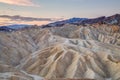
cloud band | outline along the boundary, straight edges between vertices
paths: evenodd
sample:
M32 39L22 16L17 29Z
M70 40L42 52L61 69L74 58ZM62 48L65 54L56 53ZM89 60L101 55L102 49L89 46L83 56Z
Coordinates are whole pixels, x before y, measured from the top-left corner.
M12 5L25 6L35 6L37 7L40 6L34 3L30 0L0 0L1 3L11 4Z

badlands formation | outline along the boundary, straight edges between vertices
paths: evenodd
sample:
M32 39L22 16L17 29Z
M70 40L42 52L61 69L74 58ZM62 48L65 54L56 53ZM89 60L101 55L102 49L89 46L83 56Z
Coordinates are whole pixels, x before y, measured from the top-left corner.
M116 25L98 24L84 26L78 25L66 24L61 27L55 27L43 28L37 27L24 29L16 31L8 32L0 32L0 80L58 80L70 80L86 79L105 80L120 80L120 26Z

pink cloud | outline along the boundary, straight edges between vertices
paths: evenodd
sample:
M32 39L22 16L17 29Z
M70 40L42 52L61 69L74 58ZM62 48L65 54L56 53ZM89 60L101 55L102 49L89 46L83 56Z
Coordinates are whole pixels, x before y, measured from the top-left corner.
M8 25L17 24L22 24L35 25L42 25L47 24L52 22L50 21L18 21L14 20L16 21L11 21L10 19L2 18L0 18L0 26Z
M0 15L0 26L7 25L18 24L22 24L35 25L44 25L49 23L53 23L54 22L63 20L63 18L40 18L28 17L24 17L19 15L15 16L4 15Z
M30 0L0 0L1 3L11 4L12 5L25 6L33 6L38 7L40 6L34 3Z

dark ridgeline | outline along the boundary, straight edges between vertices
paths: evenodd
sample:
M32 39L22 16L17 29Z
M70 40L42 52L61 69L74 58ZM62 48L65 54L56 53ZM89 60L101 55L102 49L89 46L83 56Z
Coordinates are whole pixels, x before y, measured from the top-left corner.
M66 24L80 25L84 25L83 26L90 24L88 25L97 24L102 24L115 25L120 25L120 14L117 14L107 17L104 16L96 18L91 19L85 18L73 18L66 20L56 22L52 23L42 26L42 28L55 27L60 27Z

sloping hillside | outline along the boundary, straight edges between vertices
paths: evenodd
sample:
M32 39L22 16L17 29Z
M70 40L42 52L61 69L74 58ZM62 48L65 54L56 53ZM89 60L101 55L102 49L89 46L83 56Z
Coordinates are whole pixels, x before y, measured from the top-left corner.
M120 78L120 26L118 25L96 24L86 26L70 24L66 24L61 27L39 28L34 27L32 28L28 28L20 30L8 32L0 32L0 79L11 80L39 80L44 78L47 79L61 79L59 78L66 79L86 79L107 80L119 80Z

